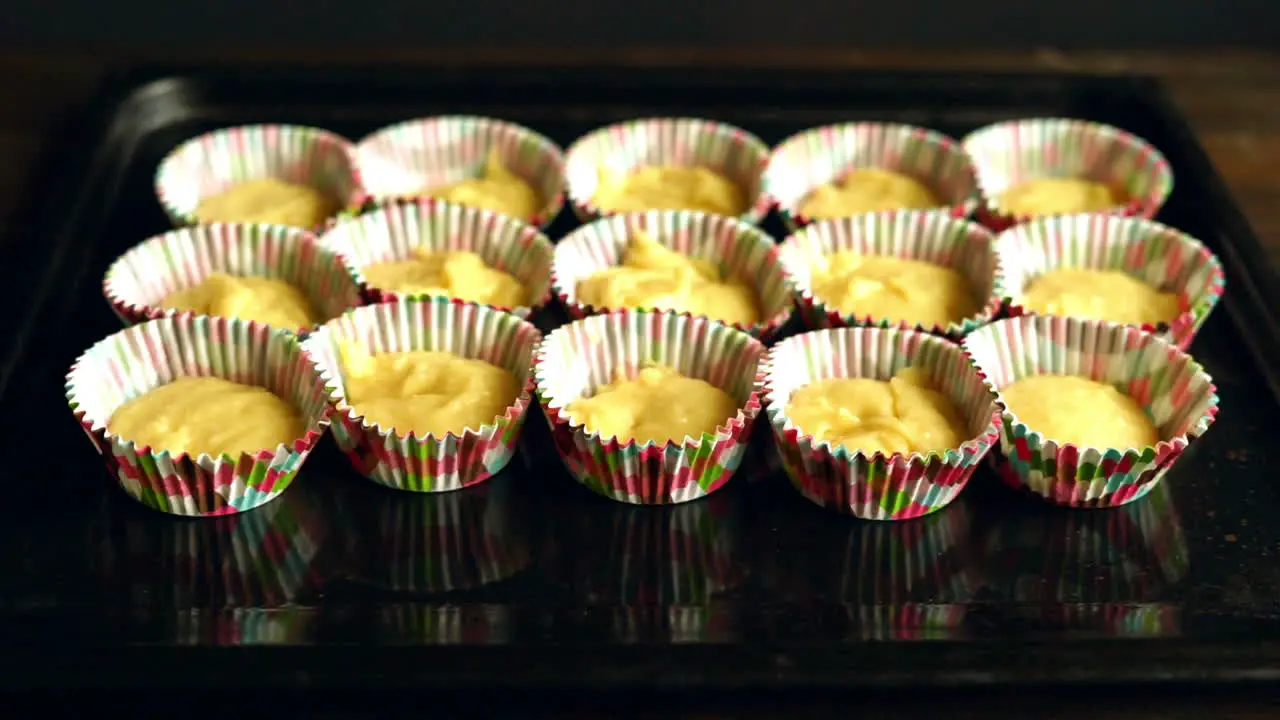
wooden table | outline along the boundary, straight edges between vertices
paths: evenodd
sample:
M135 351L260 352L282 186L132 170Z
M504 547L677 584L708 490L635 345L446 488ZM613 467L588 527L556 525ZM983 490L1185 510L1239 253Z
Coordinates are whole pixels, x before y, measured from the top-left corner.
M1267 247L1274 266L1280 267L1280 130L1280 54L1222 52L1207 56L1153 53L1111 53L1065 54L1050 50L1022 53L814 53L798 50L741 53L668 50L637 50L588 55L533 48L495 51L476 50L426 53L375 51L345 58L306 52L237 53L237 58L120 56L112 61L172 60L251 64L279 62L372 64L386 61L436 63L444 59L461 63L592 63L638 65L757 65L799 67L920 67L997 70L1026 69L1153 74L1164 79ZM1118 698L1109 693L1079 692L1048 696L1031 690L965 694L961 697L899 698L886 702L824 704L820 707L787 709L786 714L818 717L820 710L836 708L842 716L860 709L871 716L936 717L940 711L951 717L1022 717L1167 718L1273 718L1272 703L1253 693L1206 696L1162 693ZM101 77L101 57L0 55L0 73L7 91L0 115L0 218L6 217L21 197L33 160L52 119L84 100ZM773 717L779 715L766 705L751 711L716 711L695 702L690 717ZM0 226L7 241L23 240L22 228ZM612 711L597 716L586 701L583 713L568 712L565 717L621 716Z

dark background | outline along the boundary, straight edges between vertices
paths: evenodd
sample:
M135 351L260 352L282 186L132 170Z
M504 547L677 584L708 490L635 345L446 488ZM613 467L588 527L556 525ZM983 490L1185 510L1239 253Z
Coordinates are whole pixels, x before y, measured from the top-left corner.
M345 48L380 45L413 48L466 45L512 45L561 47L759 45L855 50L907 45L953 49L1055 47L1065 49L1157 49L1225 46L1280 47L1280 3L1269 0L789 0L368 0L1 0L0 45L7 49L184 48L236 45Z

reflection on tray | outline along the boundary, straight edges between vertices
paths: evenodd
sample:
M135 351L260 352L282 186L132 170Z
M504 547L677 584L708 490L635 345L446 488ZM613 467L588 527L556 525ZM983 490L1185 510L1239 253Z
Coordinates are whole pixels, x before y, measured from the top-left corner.
M446 645L460 644L475 645L506 643L510 638L511 618L509 609L503 606L470 604L462 606L421 603L400 603L378 607L377 616L380 642L400 644Z
M188 520L162 515L127 502L119 493L111 493L101 508L100 519L90 529L89 557L104 593L106 605L120 607L137 617L149 618L155 613L219 610L225 608L274 608L291 603L302 591L316 589L320 580L315 564L325 529L323 515L315 510L305 492L293 487L276 500L260 508L232 516Z
M613 613L613 638L619 643L704 643L729 642L734 640L734 628L732 622L732 608L725 603L713 600L705 605L630 606L615 609Z
M192 610L177 612L175 626L164 635L164 641L182 645L236 645L295 644L310 641L317 614L314 610L298 608L280 609Z

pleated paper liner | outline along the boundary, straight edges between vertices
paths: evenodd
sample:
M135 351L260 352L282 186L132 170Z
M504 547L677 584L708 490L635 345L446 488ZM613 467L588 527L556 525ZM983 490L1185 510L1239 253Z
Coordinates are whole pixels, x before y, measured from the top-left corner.
M285 226L261 224L204 224L178 229L150 238L135 246L114 262L104 276L103 293L116 313L126 325L179 313L165 306L164 300L172 293L199 285L215 272L238 277L261 277L284 281L301 290L323 322L363 303L360 289L337 254L321 247L310 232ZM301 332L311 328L281 328Z
M171 152L159 165L155 180L156 197L176 226L199 223L195 213L202 200L228 190L239 183L269 178L312 187L328 195L347 213L359 212L367 196L355 163L354 151L350 141L326 130L296 125L262 124L225 128L190 139Z
M906 603L890 605L868 605L846 604L851 628L850 636L862 640L885 641L924 640L952 640L964 638L965 632L963 626L968 613L968 605L960 603Z
M470 603L455 605L446 605L427 603L399 603L381 606L376 617L376 631L384 643L425 645L495 645L509 642L513 632L513 619L509 606Z
M178 609L265 608L279 607L295 601L299 593L317 590L323 581L314 563L325 538L325 523L308 501L305 491L285 494L281 499L254 511L197 522L175 522L132 507L120 507L124 500L110 496L103 505L100 529L93 533L92 559L98 577L109 597L145 615L162 607Z
M358 473L385 487L415 492L447 492L480 483L502 470L512 458L533 390L531 359L541 336L535 327L512 314L483 306L437 299L396 301L361 307L327 323L302 343L312 363L312 373L323 385L334 408L333 437ZM346 403L339 342L360 342L372 352L439 351L486 362L513 373L521 389L503 415L476 429L468 428L460 435L451 432L444 436L405 434L368 422Z
M941 211L891 211L813 222L787 238L780 247L781 261L797 294L802 315L807 325L816 328L867 326L920 330L958 338L993 319L1000 309L1002 296L1006 293L1001 257L995 252L992 235L980 225L951 217ZM944 326L914 325L856 313L848 314L826 304L813 289L813 263L820 257L844 251L922 261L955 270L965 279L971 292L982 303L979 313Z
M506 580L530 565L532 554L523 505L513 497L512 483L522 480L508 471L481 485L451 493L395 494L373 487L348 495L356 525L347 528L356 560L355 577L377 587L396 592L419 594L441 594L471 590Z
M980 128L962 139L961 145L972 161L983 200L978 216L985 225L999 231L1032 218L1012 215L1000 207L999 198L1005 191L1022 182L1047 177L1075 177L1103 183L1125 195L1126 203L1110 210L1112 214L1153 218L1170 196L1174 180L1170 165L1160 152L1146 141L1119 128L1083 120L1064 118L1037 118L1002 122Z
M768 213L773 202L763 191L761 174L768 161L769 147L755 136L739 127L704 119L671 117L637 119L600 128L577 140L566 152L566 188L569 201L580 219L586 223L607 213L593 203L601 168L621 173L630 173L647 166L674 167L704 167L717 172L736 184L744 191L750 207L738 218L749 223L759 223Z
M571 474L588 489L617 501L636 504L673 504L699 499L721 488L737 470L746 451L760 403L755 387L757 367L765 347L745 332L702 318L666 312L636 311L596 315L567 324L549 334L538 350L535 362L538 399L549 422L555 446ZM623 441L594 432L572 421L566 409L576 399L590 396L601 386L614 381L619 371L632 378L647 363L661 364L689 377L700 379L728 393L739 404L736 414L709 434L666 443Z
M650 211L616 215L594 221L569 233L556 245L552 270L553 291L575 319L624 308L597 308L579 301L576 287L592 274L620 266L632 234L637 231L647 232L657 243L684 255L716 262L725 278L736 278L755 289L763 320L750 326L733 325L760 339L774 336L792 315L793 307L790 287L773 238L750 224L718 215L686 211Z
M1151 491L1190 443L1210 428L1220 404L1211 377L1192 357L1158 337L1132 327L1096 321L1046 316L1024 316L995 322L966 337L963 346L989 387L997 393L997 406L1001 416L1000 447L1018 484L1055 504L1084 508L1113 507L1134 501ZM1041 375L1071 375L1109 384L1130 395L1147 413L1163 439L1154 446L1139 448L1094 448L1058 443L1020 422L1005 406L998 392L1020 379Z
M1032 282L1047 272L1069 268L1122 271L1164 291L1177 293L1180 314L1169 323L1141 326L1143 330L1155 333L1185 350L1224 294L1225 276L1220 261L1199 241L1170 227L1148 220L1098 214L1041 217L1011 228L996 238L996 247L1002 261L1009 312L1014 315L1031 314L1022 304L1025 291Z
M1183 626L1182 608L1178 604L1162 603L1064 603L1048 605L1039 610L1038 626L1049 632L1085 632L1092 636L1135 638L1167 638L1181 635Z
M490 267L509 273L524 285L529 293L527 303L515 308L502 308L525 318L550 300L553 247L548 238L534 227L512 218L495 213L427 198L387 204L361 216L340 223L320 238L322 245L340 254L371 302L386 302L408 296L371 285L363 274L365 268L378 263L412 259L416 249L434 252L467 251L475 253Z
M324 386L314 376L293 333L239 320L185 314L148 321L118 332L96 343L78 358L66 377L66 394L70 408L121 488L130 496L149 507L170 514L197 517L234 514L266 504L287 489L330 421ZM209 376L266 388L298 409L306 423L306 434L285 444L236 457L200 455L196 458L138 445L109 431L106 425L114 412L130 400L178 378L189 376ZM227 422L244 422L244 418L228 418Z
M314 629L319 620L319 612L313 609L293 607L273 609L186 610L176 612L172 625L163 641L170 644L207 646L290 645L312 642Z
M793 232L814 220L802 215L800 209L807 197L820 187L837 180L854 170L875 168L904 174L926 185L941 202L939 210L957 218L967 218L979 207L980 196L972 164L956 140L934 131L903 124L858 122L829 125L803 131L785 140L774 149L763 177L764 190L774 201L788 229Z
M543 201L535 216L518 219L535 226L547 226L558 215L564 204L565 162L561 149L551 140L529 128L494 118L456 115L422 118L403 122L380 129L357 143L355 153L365 187L375 201L412 197L427 189L456 184L482 175L492 154L502 163L503 167L529 184Z
M981 460L999 439L990 394L957 345L935 336L907 330L876 328L842 328L805 333L783 341L770 350L761 369L766 412L786 471L793 485L805 497L824 508L870 520L905 520L927 515L951 503L966 485ZM792 423L785 410L794 392L807 385L831 378L871 378L888 381L900 368L916 367L928 372L938 390L955 404L967 426L970 439L947 451L885 457L816 440Z

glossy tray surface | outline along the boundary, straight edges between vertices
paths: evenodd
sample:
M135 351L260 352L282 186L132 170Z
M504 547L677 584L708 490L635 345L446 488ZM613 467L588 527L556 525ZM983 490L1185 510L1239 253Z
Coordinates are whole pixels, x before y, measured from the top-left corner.
M576 687L673 686L703 688L1266 678L1280 673L1280 526L1269 519L1280 507L1274 439L1280 412L1273 369L1280 369L1276 274L1189 131L1154 82L1137 78L765 72L404 70L242 72L190 68L140 70L119 75L51 150L24 217L34 235L8 239L0 390L7 497L0 533L0 677L5 685L193 686L362 685ZM1065 512L1008 490L985 468L955 504L928 519L869 524L829 515L794 492L773 462L766 432L730 486L702 502L668 508L629 507L597 498L573 482L553 455L542 419L530 419L518 461L483 487L422 497L382 490L356 476L327 439L282 499L242 516L210 521L178 521L136 506L116 490L72 420L62 395L62 376L77 353L120 325L99 292L102 272L126 248L168 226L150 185L157 163L175 145L205 130L241 123L275 121L323 126L354 138L398 120L447 112L491 115L529 125L565 145L603 123L649 115L693 115L733 122L774 143L810 125L858 119L909 122L958 136L985 123L1016 117L1077 116L1117 125L1151 140L1173 163L1177 188L1159 219L1203 239L1227 265L1227 296L1191 349L1217 381L1223 405L1217 423L1149 497L1117 510ZM577 224L566 210L550 231L553 241Z

